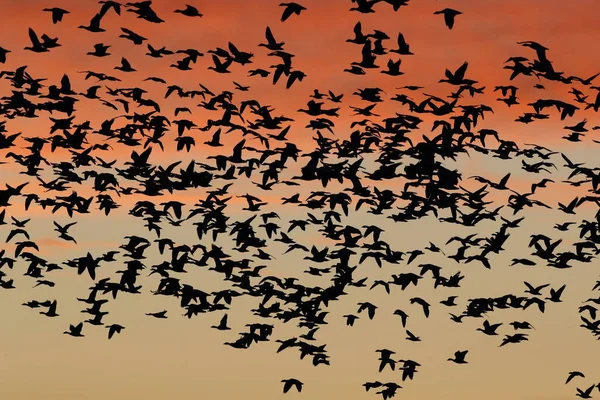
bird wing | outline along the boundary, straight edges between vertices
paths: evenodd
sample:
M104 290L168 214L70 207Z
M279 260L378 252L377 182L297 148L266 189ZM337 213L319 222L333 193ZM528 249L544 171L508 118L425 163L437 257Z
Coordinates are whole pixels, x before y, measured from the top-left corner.
M33 29L31 28L29 28L29 37L34 47L36 47L40 45L40 43L37 35Z
M265 35L268 43L271 44L276 44L276 41L274 37L270 28L267 25Z
M454 76L459 79L463 79L465 74L468 67L468 62L465 62L455 71Z

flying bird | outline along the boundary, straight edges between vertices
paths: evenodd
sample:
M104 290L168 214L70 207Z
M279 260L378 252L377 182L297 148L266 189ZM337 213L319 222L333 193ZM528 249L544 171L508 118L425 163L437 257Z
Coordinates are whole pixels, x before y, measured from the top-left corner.
M445 24L448 27L451 31L454 25L456 16L461 15L462 15L462 12L453 9L447 8L444 9L439 11L434 12L434 14L439 14L443 15Z

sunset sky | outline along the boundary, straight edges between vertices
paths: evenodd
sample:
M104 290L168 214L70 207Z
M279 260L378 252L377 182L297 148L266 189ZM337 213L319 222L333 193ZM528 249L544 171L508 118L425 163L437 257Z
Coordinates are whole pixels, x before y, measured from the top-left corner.
M372 281L415 270L414 266L385 264L381 269L371 259L358 266L357 277L368 277L367 288L348 287L347 294L329 305L327 323L317 332L319 346L325 343L332 365L315 367L294 349L277 354L276 342L307 332L295 325L252 315L259 299L241 295L226 312L232 331L220 332L209 327L218 324L223 312L211 312L187 319L175 298L151 295L160 280L141 271L142 295L123 295L106 305L110 322L125 325L125 331L108 341L106 328L84 325L85 338L73 338L61 333L89 315L80 312L93 280L69 268L47 275L57 286L32 288L36 281L24 275L26 263L21 259L12 270L2 268L18 288L0 291L0 399L22 400L185 399L271 400L284 398L364 400L382 398L372 390L367 393L361 385L367 381L396 382L402 385L395 398L418 400L562 400L575 398L576 390L600 382L600 342L582 327L577 308L590 297L598 275L598 260L563 270L538 265L534 268L508 266L513 258L531 257L530 235L538 232L563 241L563 251L580 239L576 226L564 233L552 228L557 222L593 220L597 209L591 202L580 207L575 215L565 215L555 207L587 192L588 186L577 188L562 182L570 176L560 155L553 156L553 173L529 174L521 169L521 160L503 160L473 152L443 164L462 173L461 186L473 191L483 185L468 178L478 174L496 182L510 172L509 187L526 194L532 183L548 177L556 182L534 196L555 209L530 208L515 216L506 205L500 215L509 219L526 216L519 229L514 229L502 253L490 255L491 271L477 263L457 263L441 254L428 254L414 262L440 264L446 277L460 270L466 277L459 288L435 289L429 275L404 291L394 286L389 296L379 287L369 291ZM385 1L375 5L373 14L351 12L351 0L298 0L308 9L282 23L280 1L186 0L204 15L195 19L172 12L186 7L184 1L154 0L152 7L165 23L149 23L123 8L120 16L108 11L102 22L105 33L92 33L82 29L102 6L92 0L0 0L0 47L10 50L0 71L13 71L22 65L33 78L45 78L43 93L67 74L77 94L96 84L103 99L107 89L142 87L171 121L187 117L201 127L223 114L198 107L202 97L181 99L174 94L165 99L166 85L142 80L153 75L188 90L199 90L200 83L216 94L231 90L235 104L252 98L275 109L272 114L293 118L288 139L304 151L313 151L316 132L305 127L313 117L301 113L314 90L345 95L339 104L327 102L323 108L340 107L333 134L321 131L328 138L346 140L354 129L349 124L362 119L349 108L369 105L353 94L358 88L381 88L383 101L374 108L375 120L409 113L409 108L389 99L401 92L420 102L430 95L444 98L457 89L438 81L468 60L467 76L486 92L471 98L465 91L458 104L486 104L494 109L472 130L493 129L518 144L535 143L569 155L569 159L597 168L598 114L584 108L562 122L555 108L544 109L550 118L525 125L514 120L532 108L526 104L541 98L572 102L571 86L581 89L592 103L598 90L525 76L510 81L506 60L519 55L534 60L536 52L516 42L533 40L544 45L556 71L586 79L600 71L598 8L597 0L413 0L396 12ZM13 228L8 217L31 218L26 230L40 247L39 255L58 263L90 253L98 255L118 247L129 234L157 238L127 212L139 200L184 202L186 212L207 193L206 187L157 197L111 195L121 206L106 217L93 203L91 213L71 218L62 210L55 214L36 205L25 211L23 197L13 197L0 232L2 241ZM442 223L432 215L404 223L368 213L367 205L344 219L342 225L377 225L386 231L381 235L393 248L405 252L435 243L449 255L456 253L457 243L443 246L451 235L492 235L502 221L485 221L473 227ZM503 323L498 336L486 336L477 331L484 319L453 323L448 313L461 313L469 298L523 294L525 281L555 288L567 284L562 303L547 303L544 315L535 310L497 310L489 316L490 322ZM39 118L4 118L8 135L22 131L13 148L0 150L0 189L29 181L24 193L65 196L72 191L48 193L6 153L24 154L25 137L50 137L51 118L65 118L63 114L43 112ZM402 32L414 55L385 54L376 59L381 67L359 77L342 71L361 57L361 46L347 42L359 20L364 34L379 30L387 33L386 49L396 48L396 36ZM215 132L191 131L197 144L189 153L175 151L176 126L164 139L165 151L154 145L150 162L165 166L181 160L183 169L191 159L213 165L207 156L229 154L242 137L239 131L222 136L223 147L212 148L202 144ZM232 195L251 193L270 204L263 211L278 212L284 232L290 220L306 218L307 207L281 206L281 197L324 189L317 181L263 191L252 184L261 178L235 180ZM284 77L274 86L272 78L248 77L248 69L269 67L280 61L262 46L267 25L293 58L293 66L308 76L287 90ZM326 285L327 279L302 273L310 266L300 251L284 254L287 246L270 240L267 250L275 259L253 265L267 264L265 275L296 278L308 285ZM213 64L207 51L230 43L254 55L251 65L232 64L228 75L206 69ZM401 382L401 371L377 372L379 348L394 349L397 358L417 360L422 366L413 381ZM125 114L79 96L74 115L77 123L88 121L97 130L103 121ZM241 350L223 345L257 322L276 325L272 339ZM173 50L194 48L204 53L189 72L170 67L182 54L156 59L146 56L148 44ZM231 287L209 270L194 267L183 280L208 292ZM42 54L22 49L29 45L28 28L58 38L61 46ZM515 333L509 322L528 320L534 327L527 342L498 348L504 335ZM198 242L194 225L188 223L178 227L164 223L162 236L191 245ZM290 236L307 246L336 247L313 226ZM30 300L57 299L60 317L51 319L21 305ZM136 149L112 142L109 151L94 154L121 167ZM345 326L344 314L356 314L358 302L369 301L379 307L372 322L363 312L353 328ZM578 144L561 139L570 132L562 128L585 120L589 130ZM519 104L509 107L496 99L502 96L494 86L516 85ZM254 214L242 209L246 201L233 197L226 212L234 220L243 221ZM64 224L77 220L71 232L79 244L58 240L52 221ZM434 12L447 7L462 11L451 31ZM409 342L394 309L409 312L409 330L422 338L422 342ZM302 393L282 394L281 380L294 377L305 383ZM432 137L433 115L419 115L424 121L410 138ZM149 39L138 47L119 37L123 26ZM428 319L408 300L415 295L429 300L433 311ZM401 76L380 74L388 59L402 59ZM119 77L122 82L99 82L79 72L89 70ZM488 189L491 210L506 203L507 193ZM98 268L100 277L110 277L125 264L122 259ZM110 45L108 57L98 58L85 55L99 42ZM63 148L51 153L48 144L43 153L53 163L71 158ZM69 11L61 23L53 24L47 7L60 7ZM458 350L469 350L467 366L446 361ZM146 253L146 266L163 261L155 246ZM125 57L137 71L126 74L113 69ZM12 95L10 80L0 79L0 98ZM378 182L379 187L401 191L405 181ZM85 197L95 194L90 183L71 187ZM568 372L583 371L587 377L564 385ZM447 308L438 302L457 294L459 307ZM230 252L234 243L226 233L216 243ZM161 321L143 314L167 309L169 318ZM286 173L287 180L309 159L301 157ZM350 184L333 182L326 190L339 193ZM11 258L16 245L14 240L1 246ZM193 113L174 116L175 107L189 107ZM251 87L247 92L236 91L232 81ZM425 87L418 91L396 89L407 84ZM44 166L43 179L53 180L52 169ZM259 147L261 142L248 136L245 145ZM150 111L132 105L131 113ZM212 190L229 182L214 181ZM90 137L90 143L101 143L103 139Z

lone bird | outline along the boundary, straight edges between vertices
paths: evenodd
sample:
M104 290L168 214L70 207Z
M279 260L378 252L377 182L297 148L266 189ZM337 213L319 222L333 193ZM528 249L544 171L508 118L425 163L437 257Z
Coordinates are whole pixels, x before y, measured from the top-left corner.
M115 333L120 334L122 330L123 330L126 328L118 324L112 324L110 325L105 326L105 328L109 329L108 335L108 339L111 339L114 335Z
M74 337L84 337L84 335L82 333L83 324L81 321L78 325L74 326L75 325L70 325L69 327L69 331L66 331L63 333Z
M166 319L167 317L166 315L167 311L165 310L162 311L153 313L146 313L147 316L151 316L155 318L162 319Z
M228 316L226 313L221 319L219 325L213 326L210 327L212 328L223 331L226 330L230 330L231 328L227 326Z
M61 8L55 7L51 8L44 8L43 11L48 12L50 12L52 16L52 20L53 24L55 24L62 21L63 17L65 14L69 14L70 12Z
M203 17L203 13L202 15L197 8L186 4L186 8L182 10L178 10L180 9L174 11L175 13L179 13L186 16L191 17Z
M454 354L454 358L449 358L448 361L451 361L457 364L465 364L469 363L465 360L466 355L468 352L468 350L463 350L465 351L456 351Z
M439 11L434 12L434 14L443 14L445 23L447 27L451 30L453 28L455 20L455 17L462 14L462 12L453 9L447 8L444 9Z
M294 378L289 378L291 379L285 379L280 382L284 383L283 392L284 394L288 392L292 387L295 387L298 392L302 392L303 383L300 381Z
M566 381L565 384L567 384L573 379L576 377L586 378L585 377L585 376L582 372L578 371L570 371Z
M293 2L289 2L287 3L281 3L280 5L281 7L285 7L281 17L281 22L285 22L292 14L300 15L300 13L306 9L305 7L297 3Z

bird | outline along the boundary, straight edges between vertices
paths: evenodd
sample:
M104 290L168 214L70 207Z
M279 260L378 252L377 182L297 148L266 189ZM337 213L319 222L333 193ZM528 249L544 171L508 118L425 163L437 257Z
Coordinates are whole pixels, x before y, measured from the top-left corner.
M71 241L77 244L76 240L71 236L68 233L68 229L73 226L77 224L77 222L72 222L67 224L63 226L59 225L56 221L52 221L55 227L54 231L58 232L60 233L59 238L60 238L66 241Z
M151 313L146 313L147 316L151 316L158 319L165 319L167 318L166 314L167 312L168 311L164 310L163 311Z
M396 315L400 316L402 324L402 325L405 329L407 323L408 315L403 311L399 309L396 309L393 314Z
M49 51L47 46L40 42L40 41L36 33L33 29L29 28L29 37L32 44L31 46L28 46L23 49L28 50L29 50L36 53L48 52Z
M178 9L173 12L178 13L179 13L185 16L192 17L203 17L203 14L199 12L199 11L196 7L189 5L186 4L186 8L184 9Z
M455 301L458 296L449 296L447 299L443 300L440 301L440 304L442 304L448 307L456 306L457 305Z
M56 313L57 307L57 301L55 300L51 301L53 302L49 302L48 307L49 308L45 311L41 311L40 314L45 315L52 318L54 317L58 317L60 315Z
M69 14L70 14L70 12L64 9L58 7L55 7L51 8L44 8L43 11L48 12L50 12L52 16L52 20L53 24L55 24L62 21L64 15Z
M463 350L465 351L456 351L454 354L454 358L449 358L448 361L451 361L457 364L465 364L469 363L465 360L466 355L468 352L468 350Z
M112 324L110 325L105 326L105 328L109 329L108 334L108 339L111 339L114 335L115 334L120 334L122 330L123 330L126 328L118 324Z
M389 51L396 53L400 55L413 55L413 54L410 50L410 46L406 41L403 34L402 33L398 33L397 40L398 49L392 49Z
M483 327L481 328L477 328L477 331L480 331L487 335L493 336L494 335L498 335L496 332L499 327L502 326L502 323L492 324L487 320L486 319L483 323Z
M147 38L144 37L136 33L129 29L125 28L121 28L122 34L118 37L130 40L134 45L141 45Z
M566 284L562 286L558 289L556 289L550 288L550 297L546 297L545 299L556 303L562 302L561 297L563 293L566 288Z
M290 379L285 379L280 382L284 383L283 390L284 395L286 393L293 387L299 392L301 392L303 387L303 383L300 381L294 378L288 378Z
M83 29L84 29L90 32L97 33L105 32L106 30L100 26L100 25L103 15L97 12L91 20L90 19L89 25L85 26L86 25L79 25L78 28Z
M451 30L453 28L455 21L455 17L458 15L462 15L462 12L453 9L447 8L445 8L445 9L434 12L434 14L442 14L444 18L445 25Z
M232 329L228 327L227 324L228 317L226 313L221 319L218 325L214 326L212 326L210 327L219 330L228 330Z
M534 295L541 295L541 290L549 286L549 284L546 284L535 287L528 283L529 282L524 282L528 289L524 292Z
M407 334L406 340L413 341L413 342L417 342L421 341L420 337L417 336L410 331L408 330L406 330L406 334Z
M137 70L135 69L134 69L126 58L122 57L121 60L121 65L119 66L114 67L114 68L123 72L133 72Z
M281 17L281 22L285 22L291 15L295 14L299 16L301 12L306 10L306 8L300 4L293 2L289 2L285 3L280 3L280 7L284 7L284 10Z
M394 61L390 59L387 64L387 66L388 70L381 71L381 73L387 74L391 76L399 76L404 74L404 73L400 71L400 68L401 60Z
M347 314L342 317L346 318L346 325L349 326L354 326L355 321L358 319L359 319L359 317L351 314Z
M576 371L569 372L566 382L564 383L567 384L573 379L576 377L586 378L585 377L585 376L582 372Z
M596 389L596 385L595 384L590 386L587 389L583 390L579 388L577 388L577 392L576 396L584 399L588 399L592 398L591 394L594 389Z
M105 57L111 54L106 51L112 46L108 45L104 45L103 43L99 43L94 45L94 51L92 52L88 52L87 55L89 55L97 57Z
M265 32L265 36L267 40L267 43L263 43L259 44L259 46L267 48L268 50L275 51L283 50L283 46L285 45L285 42L277 42L270 28L270 27L267 26Z
M84 337L84 335L82 333L83 324L81 321L78 325L74 326L75 325L70 325L69 327L69 331L66 331L63 333L74 337Z

